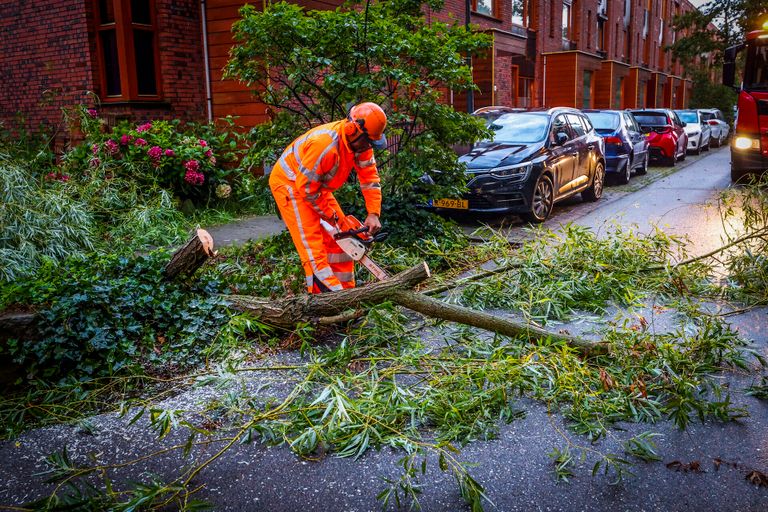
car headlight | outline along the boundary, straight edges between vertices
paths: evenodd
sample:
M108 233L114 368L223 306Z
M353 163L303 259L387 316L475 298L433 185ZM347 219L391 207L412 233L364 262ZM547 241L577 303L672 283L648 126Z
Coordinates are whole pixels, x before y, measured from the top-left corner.
M690 133L689 136L697 136L701 133L697 131L694 131Z
M503 178L522 178L527 175L532 167L532 162L525 162L525 163L508 166L493 168L490 173L492 177Z
M759 139L754 139L750 137L740 136L735 138L733 144L735 148L743 150L749 149L760 150L760 143Z

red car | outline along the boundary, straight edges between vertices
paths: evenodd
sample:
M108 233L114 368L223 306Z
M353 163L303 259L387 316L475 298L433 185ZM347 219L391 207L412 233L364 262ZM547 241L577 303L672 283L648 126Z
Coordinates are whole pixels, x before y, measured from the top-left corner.
M688 138L684 130L686 123L682 122L676 113L669 109L645 109L631 111L641 128L645 132L650 145L649 150L651 160L658 161L670 166L674 166L678 160L684 160L686 156Z

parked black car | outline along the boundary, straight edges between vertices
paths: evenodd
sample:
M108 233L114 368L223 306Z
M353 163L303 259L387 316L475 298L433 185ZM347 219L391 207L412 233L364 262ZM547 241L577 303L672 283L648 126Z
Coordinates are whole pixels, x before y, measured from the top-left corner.
M605 146L606 172L608 176L614 175L620 183L625 184L629 182L632 172L635 171L639 174L646 174L649 160L649 144L647 138L631 113L626 111L608 110L584 110L598 134L604 138Z
M478 142L470 152L460 157L460 161L466 164L469 177L468 191L463 198L437 199L432 202L432 207L491 213L516 213L529 222L539 223L546 220L556 202L579 193L588 201L598 200L602 195L605 176L604 140L597 134L588 118L578 110L570 108L554 108L547 110L532 110L501 115L489 126L494 132L493 140Z

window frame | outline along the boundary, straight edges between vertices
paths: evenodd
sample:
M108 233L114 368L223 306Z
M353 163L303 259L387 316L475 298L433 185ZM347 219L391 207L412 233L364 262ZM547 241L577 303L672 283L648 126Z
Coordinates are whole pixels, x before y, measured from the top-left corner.
M130 0L104 0L112 5L114 13L114 21L107 23L102 23L101 1L93 0L93 7L96 45L99 62L99 73L101 89L101 103L137 102L160 102L163 98L160 58L159 54L156 0L147 0L150 19L149 24L133 22L132 17ZM152 36L152 42L155 88L155 94L139 94L139 80L137 72L134 30L150 32ZM106 57L104 46L102 42L102 34L114 30L117 49L117 59L120 89L120 95L108 94Z
M478 0L471 0L471 7L472 13L477 14L482 16L486 16L498 19L498 0L489 0L491 4L491 13L489 14L482 12L478 11L477 7L478 5Z
M562 16L561 23L562 37L563 41L573 41L574 19L574 8L572 0L563 0L562 5ZM567 17L565 16L566 8L568 13Z

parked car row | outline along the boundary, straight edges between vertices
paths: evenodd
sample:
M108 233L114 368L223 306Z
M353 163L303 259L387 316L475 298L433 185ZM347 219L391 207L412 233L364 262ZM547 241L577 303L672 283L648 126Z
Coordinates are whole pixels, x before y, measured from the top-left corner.
M479 109L472 114L482 118L494 135L489 139L477 142L458 158L467 166L468 190L462 198L438 198L431 202L431 208L500 214L514 213L531 223L543 223L550 215L555 203L578 194L586 201L596 201L602 197L606 176L614 177L619 183L628 183L633 173L646 174L650 160L673 166L679 160L684 160L689 151L697 154L714 144L720 146L730 133L720 111L715 109L687 110L655 109L625 110L581 110L564 107L545 109L528 109L494 106Z

